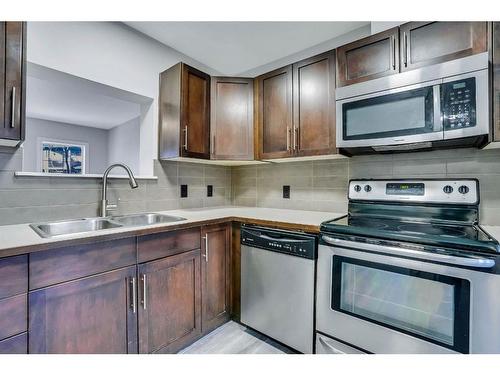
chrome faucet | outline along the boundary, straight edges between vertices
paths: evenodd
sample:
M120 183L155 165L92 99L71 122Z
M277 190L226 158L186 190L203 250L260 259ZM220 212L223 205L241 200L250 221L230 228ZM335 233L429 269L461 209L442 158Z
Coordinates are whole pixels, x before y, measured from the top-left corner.
M135 179L131 170L126 164L117 163L109 166L105 171L103 175L102 196L100 207L100 213L101 217L107 217L107 212L113 210L117 208L117 204L108 204L107 197L107 183L108 175L113 168L118 167L122 167L127 173L129 177L129 183L131 188L134 189L138 187L138 184Z

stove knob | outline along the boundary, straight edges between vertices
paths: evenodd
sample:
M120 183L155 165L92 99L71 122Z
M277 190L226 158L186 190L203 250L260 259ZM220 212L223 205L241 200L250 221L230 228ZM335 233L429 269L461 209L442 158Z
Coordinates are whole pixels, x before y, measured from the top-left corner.
M463 185L459 187L458 190L461 194L467 194L469 192L469 188L467 186Z
M361 186L360 185L356 185L355 184L354 189L356 192L360 192L361 190Z
M447 194L449 194L453 192L453 187L449 185L446 185L443 189L443 191Z
M367 193L371 191L372 189L370 185L365 185L364 189Z

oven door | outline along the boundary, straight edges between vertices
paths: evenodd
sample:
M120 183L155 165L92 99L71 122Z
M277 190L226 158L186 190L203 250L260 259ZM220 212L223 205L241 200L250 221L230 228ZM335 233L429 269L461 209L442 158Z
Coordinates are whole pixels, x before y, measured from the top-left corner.
M336 105L337 127L337 147L359 147L390 146L442 140L444 136L441 118L440 99L440 81L435 81L422 84L414 85L355 97L337 101Z
M402 354L421 353L500 353L500 332L499 303L492 300L490 293L499 293L500 283L498 275L467 269L451 264L444 264L386 254L356 248L357 242L343 241L352 243L349 247L320 245L319 249L317 281L317 330L352 345L374 353L398 353Z

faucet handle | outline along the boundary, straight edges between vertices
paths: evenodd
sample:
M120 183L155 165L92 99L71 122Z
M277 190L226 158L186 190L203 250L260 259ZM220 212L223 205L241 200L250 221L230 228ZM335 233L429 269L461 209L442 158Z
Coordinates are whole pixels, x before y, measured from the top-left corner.
M108 211L113 211L117 209L118 207L118 205L116 204L107 204L106 209Z
M113 211L117 209L118 208L118 204L120 200L120 198L118 198L116 203L109 203L109 205L106 201L106 210L109 211Z

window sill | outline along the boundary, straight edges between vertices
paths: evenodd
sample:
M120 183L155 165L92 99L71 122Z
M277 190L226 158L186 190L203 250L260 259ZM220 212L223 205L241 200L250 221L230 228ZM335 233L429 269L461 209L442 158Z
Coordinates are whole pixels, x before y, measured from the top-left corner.
M48 178L46 177L54 178L52 177L61 178L87 178L102 179L104 175L100 174L86 174L82 175L72 174L58 174L54 173L34 172L27 172L17 171L13 173L17 177L37 177ZM133 176L139 180L156 180L159 178L156 176L140 176ZM128 175L113 175L109 174L108 178L117 179L128 179Z

